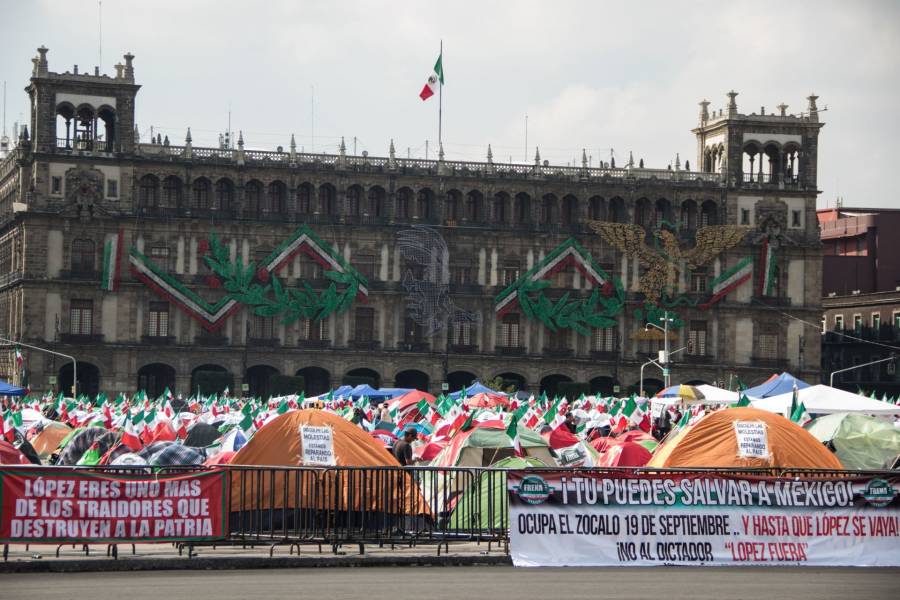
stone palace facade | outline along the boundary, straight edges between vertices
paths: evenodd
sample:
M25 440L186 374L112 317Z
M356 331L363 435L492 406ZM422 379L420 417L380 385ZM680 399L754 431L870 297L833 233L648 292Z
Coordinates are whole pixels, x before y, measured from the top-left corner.
M489 148L485 162L397 158L391 142L387 158L359 155L298 153L290 135L289 150L259 151L246 148L243 137L215 148L193 147L189 128L183 145L139 138L135 121L136 80L132 55L126 55L114 74L49 71L46 48L38 48L29 85L30 119L0 160L0 336L76 357L80 392L174 389L186 395L199 371L226 372L252 393L267 393L272 375L302 375L308 395L348 381L440 391L443 381L454 389L473 380L501 380L520 389L556 391L564 382L579 382L605 394L639 388L642 367L664 347L663 334L644 322L668 317L671 358L672 382L753 383L784 369L810 381L819 379L820 334L799 321L820 322L822 252L816 215L819 118L814 95L803 113L739 113L734 91L721 111L700 103L696 158L656 170L630 158L627 163L554 167L536 156L533 164L494 163ZM10 346L0 356L0 378L27 383L36 392L54 388L70 391L73 365L65 358L25 348L25 369L19 369ZM642 371L647 392L662 385L662 371L651 362Z

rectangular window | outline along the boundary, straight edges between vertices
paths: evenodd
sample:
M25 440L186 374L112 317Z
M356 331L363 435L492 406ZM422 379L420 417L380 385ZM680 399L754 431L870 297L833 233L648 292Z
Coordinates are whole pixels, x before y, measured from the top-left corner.
M802 220L801 222L802 212L799 210L791 210L791 227L798 228L802 226Z
M262 317L255 314L252 318L251 337L258 339L273 339L276 337L275 330L275 321L273 317Z
M452 344L459 346L468 346L472 344L472 334L471 322L465 321L463 322L454 322L452 325Z
M361 342L370 342L374 340L375 319L374 308L356 308L355 319L355 340Z
M149 308L148 331L148 336L155 337L164 337L168 336L169 315L169 304L166 302L150 302Z
M473 282L472 275L472 267L464 265L453 265L450 269L450 281L451 285L468 285Z
M500 326L500 334L498 337L498 345L502 347L512 348L516 348L520 346L520 326L518 313L503 316Z
M871 325L872 329L876 330L876 332L880 329L881 323L880 313L876 312L871 314Z
M107 191L106 196L110 198L118 198L118 184L117 180L111 179L107 181Z
M316 281L324 279L324 270L321 265L309 257L303 256L301 259L301 279L305 281Z
M862 314L853 314L853 327L855 332L860 332L862 325Z
M703 356L707 355L707 321L697 321L691 320L690 325L687 354L698 356Z
M592 350L600 352L613 352L615 348L615 336L616 332L614 328L598 328L593 330L592 335Z
M559 329L556 331L546 331L547 339L547 348L554 350L566 350L570 348L569 341L569 330L565 329Z
M362 275L371 282L375 277L375 264L376 266L375 256L371 254L359 254L352 261L354 265L360 273Z
M844 328L844 322L843 315L835 315L834 320L834 331L842 331Z
M93 304L91 300L72 300L70 306L70 322L69 333L75 335L91 335L92 331L93 315Z
M740 225L750 225L750 210L746 208L742 208L741 212Z
M502 272L502 285L505 287L510 285L516 281L520 276L520 269L516 266L512 266L508 265L503 267Z
M707 275L705 267L700 269L697 269L691 272L690 279L690 291L696 293L701 292L705 292L707 287Z
M304 319L299 322L299 339L305 341L320 341L328 339L325 320L316 321Z
M52 176L51 179L51 194L56 195L62 195L62 176Z
M760 334L758 340L759 358L772 359L778 359L778 338L777 334L769 333Z

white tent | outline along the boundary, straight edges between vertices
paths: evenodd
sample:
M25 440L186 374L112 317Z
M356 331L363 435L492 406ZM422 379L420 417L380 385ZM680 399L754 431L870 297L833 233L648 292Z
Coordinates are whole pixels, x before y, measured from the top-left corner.
M900 414L900 406L852 393L825 385L821 384L798 390L798 398L809 414L830 414L840 412L848 412L872 415L889 415ZM782 414L789 417L792 400L792 392L779 395L751 401L751 406L762 409Z

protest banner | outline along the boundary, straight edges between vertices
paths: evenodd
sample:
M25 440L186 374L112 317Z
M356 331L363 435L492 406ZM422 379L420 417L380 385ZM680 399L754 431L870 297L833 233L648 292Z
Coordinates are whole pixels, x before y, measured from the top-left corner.
M56 542L61 543L203 541L222 539L227 536L226 501L225 487L228 480L223 470L215 470L181 475L117 474L94 471L70 471L51 468L30 467L26 469L6 468L0 471L0 541L25 543Z
M880 478L857 477L794 479L725 476L705 473L637 474L578 471L511 471L508 476L510 516L510 550L515 566L786 565L837 566L900 566L900 477Z

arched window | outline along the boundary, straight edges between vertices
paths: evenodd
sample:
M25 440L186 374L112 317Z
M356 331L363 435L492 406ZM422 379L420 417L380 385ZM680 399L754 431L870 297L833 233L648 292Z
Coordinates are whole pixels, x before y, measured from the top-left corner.
M74 107L69 102L65 102L58 105L56 110L57 116L56 130L57 146L68 149L72 148L72 128L75 111Z
M609 222L624 223L626 219L626 213L624 200L618 197L614 197L609 201L607 218Z
M500 224L508 222L508 214L509 196L504 192L499 192L494 195L492 210L492 222Z
M313 187L309 182L304 182L297 188L297 212L302 215L308 215L314 213L313 194Z
M588 211L589 213L589 218L595 220L605 220L606 216L605 203L603 198L596 196L589 199Z
M245 192L244 213L245 217L254 218L260 215L262 196L262 185L257 180L250 180L245 186Z
M362 195L362 188L357 185L353 185L346 189L346 214L351 217L359 217L361 213Z
M323 215L332 216L336 214L335 203L336 193L335 188L331 185L326 183L320 186L318 191L319 203L319 212Z
M285 184L280 181L273 181L268 185L267 190L265 210L268 214L282 216L286 213L286 198L287 194Z
M192 187L192 196L191 209L206 210L209 208L210 198L210 183L208 179L202 177L194 180Z
M231 180L223 177L216 182L215 191L216 207L219 211L228 212L232 210L234 199L234 186Z
M460 191L454 189L447 192L445 211L446 219L454 221L460 219L460 210L462 195Z
M635 224L647 228L650 224L650 202L645 198L641 198L635 203L634 220Z
M657 229L662 227L664 221L671 222L671 203L666 199L658 199L655 204L654 225Z
M578 222L578 199L572 195L568 195L563 198L561 219L563 224L568 226L573 225Z
M147 174L141 177L139 181L139 207L152 210L159 206L159 180L155 176Z
M518 193L515 198L514 217L515 223L519 225L529 223L531 220L531 200L529 195L525 193Z
M411 214L412 190L405 187L399 189L396 195L395 218L403 220L410 218Z
M102 141L99 150L106 152L113 152L115 141L115 112L110 106L102 106L97 113L98 121L103 123ZM98 135L97 139L101 140L101 135Z
M96 134L95 129L96 122L94 108L88 105L82 105L77 108L76 113L74 135L74 148L81 150L92 150L94 146L94 142Z
M381 186L372 186L368 192L368 214L372 217L381 218L386 216L385 204L386 192Z
M750 143L744 146L742 153L742 160L743 180L747 182L761 181L762 167L762 155L761 150L757 144Z
M466 220L473 223L481 222L482 218L482 200L483 198L482 193L476 190L472 190L466 195L465 216Z
M680 223L680 229L685 230L695 230L697 227L697 206L695 201L691 200L686 200L681 204Z
M85 238L74 239L72 243L71 260L71 272L74 274L89 274L94 272L95 268L95 244L93 240Z
M717 216L718 211L715 202L708 200L701 204L700 226L715 225L719 222Z
M164 180L163 185L162 206L166 208L179 208L182 202L183 183L178 177L170 176Z
M546 225L550 225L556 223L557 219L557 200L554 194L548 194L543 196L541 206L541 224Z
M432 212L433 199L434 195L431 189L427 188L422 188L417 195L417 202L416 215L421 219L426 220L431 218Z

